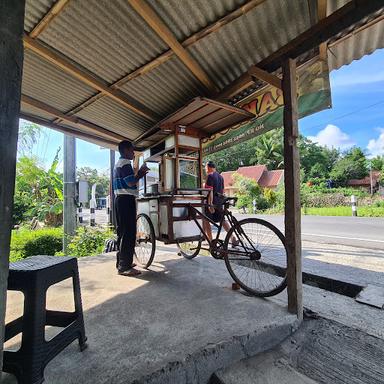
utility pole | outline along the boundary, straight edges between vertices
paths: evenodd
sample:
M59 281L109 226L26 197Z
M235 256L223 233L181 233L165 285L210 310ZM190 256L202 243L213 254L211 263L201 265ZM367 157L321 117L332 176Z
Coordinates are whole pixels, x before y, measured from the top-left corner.
M76 226L76 207L75 200L76 178L76 142L74 136L64 135L64 207L63 211L64 233L63 243L64 249L64 253L67 254L67 248L70 241L70 237L75 234Z

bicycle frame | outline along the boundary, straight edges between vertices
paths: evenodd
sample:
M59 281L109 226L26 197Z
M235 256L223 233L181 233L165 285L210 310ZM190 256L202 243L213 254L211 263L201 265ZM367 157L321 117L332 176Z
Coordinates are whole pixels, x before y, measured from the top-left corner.
M244 249L247 249L240 235L244 235L246 239L253 249L253 251L257 251L252 242L248 237L247 234L242 231L240 226L238 226L238 221L228 209L229 204L224 204L223 212L219 225L202 212L192 205L188 205L188 213L189 219L193 220L199 228L205 239L211 248L212 242L219 240L220 236L223 226L224 221L227 220L230 226L234 228L234 233L237 235L240 242ZM201 218L207 221L219 229L218 230L215 239L210 240L205 232L203 226L197 220ZM212 207L218 209L216 206L207 204L203 207ZM244 252L234 250L233 253L238 253L243 254Z
M223 214L219 223L219 225L211 219L205 214L190 204L188 207L189 211L189 218L193 220L199 228L205 239L211 245L212 240L218 240L223 227L223 224L226 218L227 218L230 225L234 225L237 221L235 217L228 211L226 207L223 210ZM197 220L201 218L207 221L219 229L218 230L215 239L210 240L205 232L203 226ZM212 207L217 209L217 207L210 205L204 205L204 207Z

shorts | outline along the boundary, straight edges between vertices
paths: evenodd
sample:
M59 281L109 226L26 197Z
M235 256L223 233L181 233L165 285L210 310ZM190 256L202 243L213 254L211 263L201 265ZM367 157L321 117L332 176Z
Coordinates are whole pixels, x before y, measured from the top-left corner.
M206 216L212 220L214 222L220 222L222 218L223 214L224 213L220 210L215 209L215 211L214 213L210 213L208 209L207 207L205 212Z

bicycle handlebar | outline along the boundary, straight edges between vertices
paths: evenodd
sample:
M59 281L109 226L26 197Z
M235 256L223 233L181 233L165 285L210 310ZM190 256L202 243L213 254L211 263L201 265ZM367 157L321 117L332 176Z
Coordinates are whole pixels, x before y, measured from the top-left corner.
M218 193L216 193L217 196L223 199L223 204L235 205L238 199L237 197L228 197L222 194Z

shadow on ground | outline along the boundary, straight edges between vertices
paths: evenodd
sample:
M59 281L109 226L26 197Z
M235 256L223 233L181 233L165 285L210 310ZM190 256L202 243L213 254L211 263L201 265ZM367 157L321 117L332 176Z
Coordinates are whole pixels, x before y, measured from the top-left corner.
M285 305L280 305L267 300L249 297L230 289L231 281L223 262L206 257L199 257L190 261L160 251L151 270L145 272L138 278L129 278L117 275L114 266L114 255L109 255L80 259L79 263L84 311L89 348L81 354L75 342L49 363L45 371L46 382L57 384L132 383L206 383L213 372L243 358L276 346L291 333L296 321L294 316L288 314ZM48 299L48 308L53 309L65 309L72 305L71 297L72 287L66 282L55 287ZM15 316L17 303L9 296L7 313L8 321ZM3 383L9 383L13 381L8 378Z

